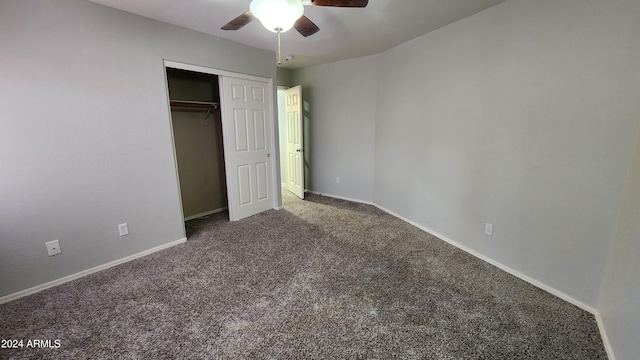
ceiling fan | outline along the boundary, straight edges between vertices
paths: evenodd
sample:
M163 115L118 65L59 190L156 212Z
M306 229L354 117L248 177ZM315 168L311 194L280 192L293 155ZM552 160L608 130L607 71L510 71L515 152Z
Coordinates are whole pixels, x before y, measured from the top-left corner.
M279 33L284 32L294 27L299 33L305 37L312 35L319 31L319 27L303 14L303 5L314 6L339 7L362 8L367 6L369 0L252 0L250 6L250 10L242 14L230 21L221 28L223 30L238 30L256 18L260 20L264 27L271 31Z

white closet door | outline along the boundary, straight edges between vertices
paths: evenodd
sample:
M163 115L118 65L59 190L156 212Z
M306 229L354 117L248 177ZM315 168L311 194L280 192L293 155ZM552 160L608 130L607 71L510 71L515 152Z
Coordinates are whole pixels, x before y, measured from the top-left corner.
M268 83L225 76L221 76L220 81L222 99L221 104L225 150L225 158L230 220L235 221L273 208L273 202L271 142L270 132L272 127L273 115L271 100L271 90Z

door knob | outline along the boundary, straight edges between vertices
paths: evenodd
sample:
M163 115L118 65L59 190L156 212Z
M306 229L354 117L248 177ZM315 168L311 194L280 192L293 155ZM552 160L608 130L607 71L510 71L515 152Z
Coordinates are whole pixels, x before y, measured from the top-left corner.
M303 150L302 149L298 149L295 151L299 152L303 152Z

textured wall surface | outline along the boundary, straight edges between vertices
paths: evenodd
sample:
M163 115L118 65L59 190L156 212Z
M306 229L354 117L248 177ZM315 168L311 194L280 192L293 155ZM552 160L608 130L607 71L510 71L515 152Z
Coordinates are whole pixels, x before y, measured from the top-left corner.
M301 69L294 71L293 82L303 86L303 108L305 140L305 174L306 188L315 191L367 201L373 201L373 175L375 151L374 145L377 83L377 56L370 56L356 59L342 61ZM340 183L336 183L336 177L340 177Z
M634 155L619 214L612 249L605 274L600 294L600 303L598 309L605 325L606 331L617 360L635 359L640 353L640 344L637 339L640 334L640 260L640 187L640 128L639 126L636 141Z

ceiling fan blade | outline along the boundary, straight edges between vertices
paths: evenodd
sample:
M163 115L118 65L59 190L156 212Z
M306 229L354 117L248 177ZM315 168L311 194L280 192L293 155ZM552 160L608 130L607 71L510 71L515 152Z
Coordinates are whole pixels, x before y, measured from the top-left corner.
M316 6L321 6L344 7L355 7L359 8L366 7L368 3L368 0L312 0L312 4Z
M319 31L319 27L308 18L307 16L303 15L295 22L294 27L299 33L305 37L312 35Z
M251 12L252 11L248 11L243 14L242 14L230 21L222 27L220 28L223 30L237 30L241 28L250 22L255 18Z

